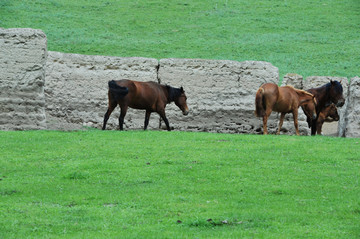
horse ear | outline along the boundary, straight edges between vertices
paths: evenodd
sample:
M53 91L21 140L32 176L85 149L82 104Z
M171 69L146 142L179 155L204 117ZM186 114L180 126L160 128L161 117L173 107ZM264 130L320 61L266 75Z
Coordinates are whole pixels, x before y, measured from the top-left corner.
M184 92L182 85L180 89L182 93L183 92Z

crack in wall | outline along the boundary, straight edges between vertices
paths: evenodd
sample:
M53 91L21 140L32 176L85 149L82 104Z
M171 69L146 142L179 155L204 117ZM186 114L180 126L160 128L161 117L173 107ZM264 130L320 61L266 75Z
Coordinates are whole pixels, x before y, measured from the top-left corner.
M160 60L158 60L158 63L156 67L155 66L156 71L156 75L157 81L160 85L161 83L161 81L159 75L160 64Z

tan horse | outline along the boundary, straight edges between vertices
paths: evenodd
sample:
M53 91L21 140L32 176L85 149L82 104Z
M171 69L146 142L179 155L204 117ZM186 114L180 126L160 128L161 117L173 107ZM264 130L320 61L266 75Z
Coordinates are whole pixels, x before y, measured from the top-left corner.
M299 135L298 122L298 107L310 104L314 105L313 106L312 116L315 120L316 114L315 108L316 102L315 98L312 94L302 90L296 89L291 86L286 86L280 87L275 84L271 83L264 83L258 90L256 94L255 103L256 107L255 114L258 117L263 117L263 133L268 135L267 124L268 118L272 111L280 112L281 114L279 125L277 132L279 135L283 122L286 113L292 113L293 115L295 128L296 130L296 135Z

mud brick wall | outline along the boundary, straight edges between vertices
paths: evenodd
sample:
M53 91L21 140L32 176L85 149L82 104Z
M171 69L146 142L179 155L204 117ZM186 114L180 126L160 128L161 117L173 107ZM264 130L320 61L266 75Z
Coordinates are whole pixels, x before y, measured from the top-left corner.
M0 29L0 130L19 130L42 129L46 129L45 102L44 90L45 76L45 67L47 52L47 41L46 36L41 30L29 29Z

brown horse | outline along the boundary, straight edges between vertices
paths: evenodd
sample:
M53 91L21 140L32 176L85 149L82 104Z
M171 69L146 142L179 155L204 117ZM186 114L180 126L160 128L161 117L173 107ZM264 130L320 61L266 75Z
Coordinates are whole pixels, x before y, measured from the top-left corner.
M319 115L317 121L317 134L321 135L322 130L322 126L324 122L328 122L337 121L339 120L339 116L336 105L335 104L331 104L327 106L319 113Z
M318 116L322 110L328 105L332 103L334 103L336 107L340 107L344 105L345 101L344 97L343 96L343 89L341 83L342 82L334 81L330 81L330 82L320 87L308 89L307 91L315 96L317 103L315 109ZM314 120L308 112L312 112L313 110L310 105L306 105L305 107L302 107L307 117L307 121L310 128L311 126L311 135L315 135L317 131L317 118L315 119Z
M291 86L286 86L280 87L275 84L271 83L264 83L258 90L256 94L255 103L256 107L255 114L258 117L263 117L263 133L268 135L267 125L267 121L272 111L281 112L279 127L276 134L280 134L280 132L283 122L286 113L292 113L293 115L294 123L296 131L296 135L299 135L298 122L298 110L299 106L309 105L313 105L315 109L316 101L313 95L305 91L296 89ZM316 118L316 113L313 109L313 118Z
M113 80L108 82L109 89L108 94L108 109L104 116L104 120L102 129L105 130L107 121L108 121L110 115L116 106L119 105L121 109L119 120L119 124L120 130L123 130L124 117L125 117L128 107L146 110L144 126L144 130L146 130L149 122L151 112L157 112L165 123L168 131L171 130L165 114L165 106L173 101L182 111L184 115L188 114L189 110L186 102L187 98L182 87L180 88L174 88L167 85L163 85L153 82L142 82L127 80L123 80L115 81Z

